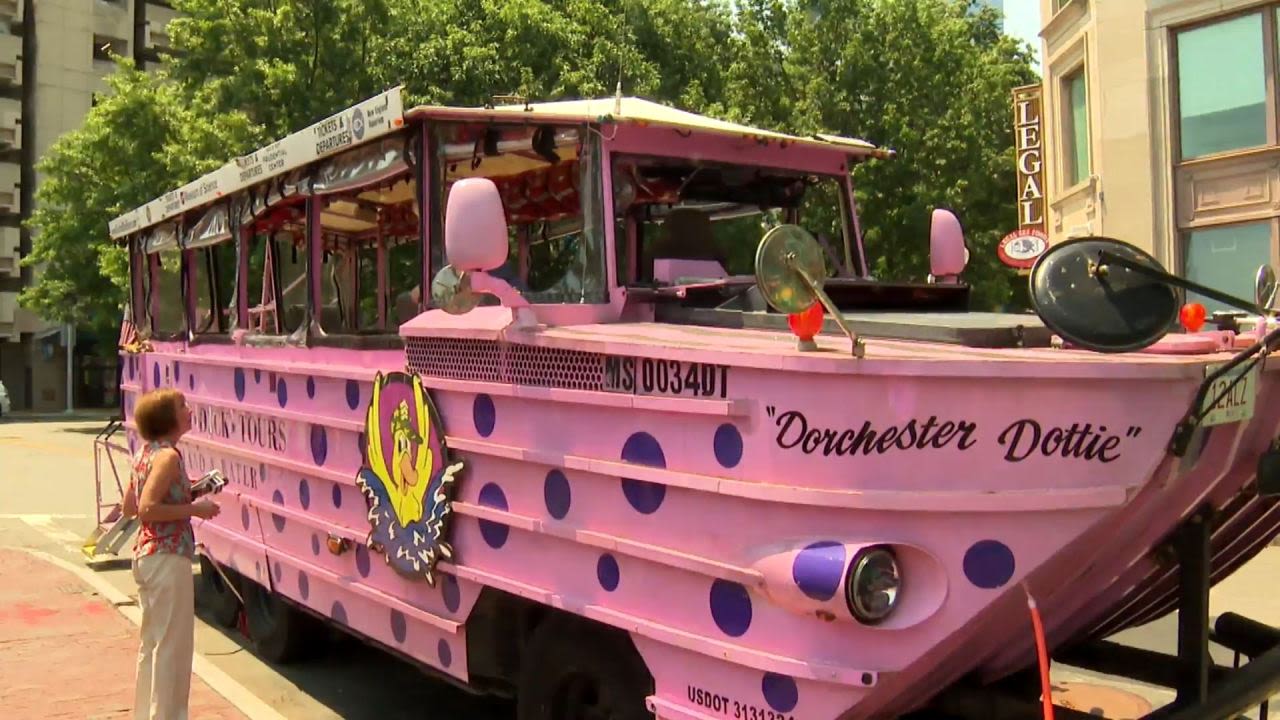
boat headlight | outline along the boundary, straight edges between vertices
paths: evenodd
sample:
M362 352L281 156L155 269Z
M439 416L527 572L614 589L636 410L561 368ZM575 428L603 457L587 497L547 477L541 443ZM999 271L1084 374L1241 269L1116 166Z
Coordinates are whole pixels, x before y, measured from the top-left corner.
M855 619L864 624L874 625L882 621L892 613L900 598L902 582L900 570L896 557L890 549L883 547L870 547L862 550L855 556L846 578L845 596L848 607Z

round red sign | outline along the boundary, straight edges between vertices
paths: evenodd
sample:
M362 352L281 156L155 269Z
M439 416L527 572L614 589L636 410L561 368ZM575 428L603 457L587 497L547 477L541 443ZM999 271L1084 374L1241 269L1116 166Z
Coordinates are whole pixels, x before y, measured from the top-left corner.
M1048 249L1048 238L1041 230L1030 228L1023 228L1008 234L1002 238L997 247L997 254L1001 262L1011 267L1021 269L1028 269L1033 266L1037 258Z

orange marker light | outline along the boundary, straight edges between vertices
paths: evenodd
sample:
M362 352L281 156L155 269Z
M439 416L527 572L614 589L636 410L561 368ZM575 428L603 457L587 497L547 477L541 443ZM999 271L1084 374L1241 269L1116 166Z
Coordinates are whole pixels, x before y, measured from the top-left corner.
M1181 309L1179 315L1180 322L1187 331L1193 333L1198 332L1204 325L1206 318L1206 309L1201 303L1187 303Z
M811 341L822 328L824 319L824 308L820 302L815 302L810 308L800 313L788 314L788 326L801 342Z

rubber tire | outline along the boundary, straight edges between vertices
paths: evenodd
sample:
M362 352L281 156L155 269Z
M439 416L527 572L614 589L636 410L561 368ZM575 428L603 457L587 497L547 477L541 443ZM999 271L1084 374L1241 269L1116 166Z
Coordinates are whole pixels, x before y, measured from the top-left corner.
M653 680L629 637L621 631L572 617L556 615L542 622L534 631L525 649L518 680L517 720L576 720L581 717L562 705L564 701L560 696L575 677L587 677L593 682L604 705L610 709L608 720L652 720L652 714L646 708L645 700L652 692Z
M240 601L228 587L213 565L212 561L202 554L199 558L200 570L200 578L197 584L197 604L208 611L213 620L220 626L226 628L235 627L240 610ZM240 592L245 584L234 570L220 565L221 570Z
M241 590L245 600L246 621L250 638L258 654L267 661L284 665L308 658L314 654L325 631L322 623L311 616L295 608L272 591L254 582L244 582Z

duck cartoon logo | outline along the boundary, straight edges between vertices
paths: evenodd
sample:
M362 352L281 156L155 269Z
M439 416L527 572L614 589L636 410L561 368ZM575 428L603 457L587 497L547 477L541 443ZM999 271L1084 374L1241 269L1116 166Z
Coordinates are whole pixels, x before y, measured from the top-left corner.
M403 575L425 579L430 586L435 584L434 568L439 559L452 559L452 548L448 540L448 527L454 484L463 464L449 462L438 414L418 376L394 372L376 375L366 417L364 461L357 478L357 484L365 497L370 525L369 546L382 550L388 564Z

